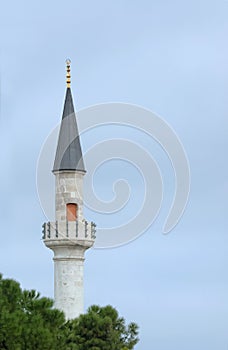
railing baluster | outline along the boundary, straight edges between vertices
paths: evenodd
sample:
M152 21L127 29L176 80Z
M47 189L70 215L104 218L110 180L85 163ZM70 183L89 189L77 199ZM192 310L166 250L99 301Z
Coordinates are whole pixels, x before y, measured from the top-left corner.
M51 238L51 227L50 222L47 223L48 229L47 228L48 233L48 238Z
M78 220L76 220L76 239L78 236Z
M87 238L88 234L88 223L89 222L85 221L85 238Z
M42 232L43 234L42 239L46 239L46 224L45 222L42 226Z
M58 222L57 220L55 224L56 238L58 238Z
M91 238L94 239L97 237L95 235L96 231L96 224L93 222L91 222Z
M69 235L68 221L67 219L66 221L66 237L70 236Z

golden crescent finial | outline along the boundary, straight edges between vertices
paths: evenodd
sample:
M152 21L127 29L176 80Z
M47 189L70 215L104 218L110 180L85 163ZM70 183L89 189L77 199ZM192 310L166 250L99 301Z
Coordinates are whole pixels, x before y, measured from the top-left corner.
M66 78L67 88L70 88L71 86L71 71L70 64L71 66L71 61L72 60L68 59L66 61L66 69L67 73L66 74Z

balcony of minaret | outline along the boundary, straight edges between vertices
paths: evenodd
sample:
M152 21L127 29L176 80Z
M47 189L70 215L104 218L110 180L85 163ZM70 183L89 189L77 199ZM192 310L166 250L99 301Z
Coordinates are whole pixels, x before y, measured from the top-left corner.
M67 220L63 221L48 222L43 224L42 231L43 235L42 238L46 244L53 242L59 241L59 243L62 241L67 244L68 241L70 245L73 244L82 245L86 244L87 245L92 246L95 240L96 228L96 224L92 222L88 222L85 220ZM68 218L71 218L69 214Z

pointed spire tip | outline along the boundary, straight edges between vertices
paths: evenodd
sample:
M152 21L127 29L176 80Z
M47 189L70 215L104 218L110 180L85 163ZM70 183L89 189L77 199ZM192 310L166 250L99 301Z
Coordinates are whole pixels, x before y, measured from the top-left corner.
M71 86L71 61L68 57L68 59L66 59L66 80L67 88L70 88Z

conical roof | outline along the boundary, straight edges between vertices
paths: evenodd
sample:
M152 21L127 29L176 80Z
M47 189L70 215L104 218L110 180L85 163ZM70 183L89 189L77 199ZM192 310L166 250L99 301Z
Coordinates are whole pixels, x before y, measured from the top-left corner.
M65 100L62 118L59 135L56 153L53 170L53 172L65 170L70 170L86 172L85 169L82 154L79 135L74 108L72 95L70 87L67 87Z

